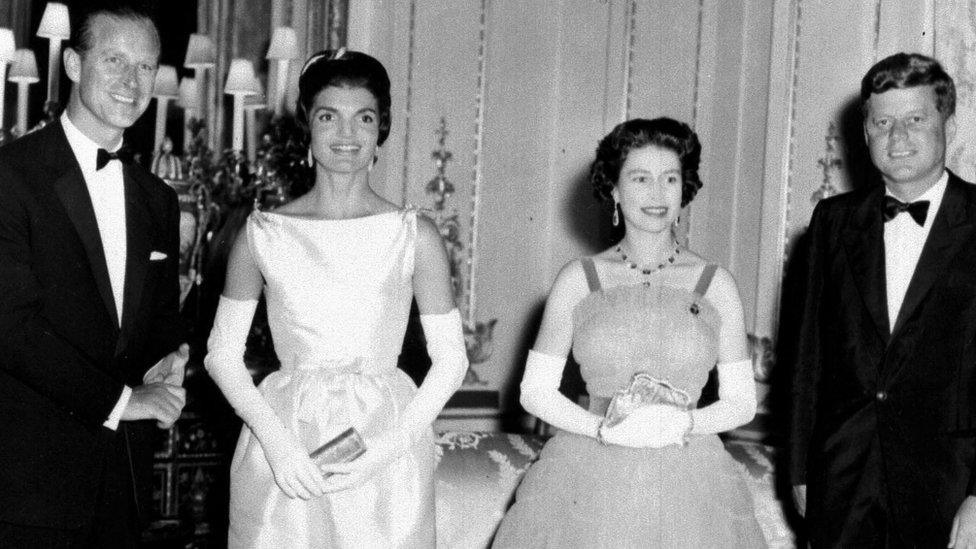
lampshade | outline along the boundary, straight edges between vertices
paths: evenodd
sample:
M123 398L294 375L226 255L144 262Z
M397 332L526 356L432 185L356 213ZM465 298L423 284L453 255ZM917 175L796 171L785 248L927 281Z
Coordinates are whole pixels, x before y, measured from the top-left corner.
M179 98L179 86L175 67L168 65L160 65L155 78L153 96L174 99Z
M281 27L276 27L273 32L269 48L266 57L268 59L296 59L299 55L296 34L294 28L283 26Z
M50 39L52 38L66 40L70 38L70 24L68 8L65 4L54 2L49 2L44 12L37 32L37 36Z
M0 28L0 68L6 63L11 61L14 55L15 47L13 31L7 28Z
M259 88L251 61L243 58L236 58L232 60L225 84L224 93L236 95L253 95L262 92Z
M203 34L195 33L190 35L184 65L189 68L199 69L212 68L215 66L216 58L216 51L215 44L209 36Z
M254 88L258 90L255 94L245 97L243 107L247 110L252 109L254 110L267 108L267 100L263 85L259 79L255 77L254 81L252 84Z
M180 80L178 105L183 108L188 108L193 109L198 108L199 98L196 79L191 77L185 77Z
M14 82L35 83L39 81L36 59L32 50L25 48L15 50L8 74L8 80Z

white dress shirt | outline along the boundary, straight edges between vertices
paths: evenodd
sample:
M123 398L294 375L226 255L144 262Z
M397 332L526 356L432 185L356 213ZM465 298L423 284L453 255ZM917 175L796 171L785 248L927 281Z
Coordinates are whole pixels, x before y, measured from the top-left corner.
M884 232L886 288L889 323L889 329L893 330L910 282L935 218L939 210L948 183L948 172L944 171L938 182L913 201L929 201L929 207L924 225L920 227L908 212L902 212L884 224ZM886 195L901 199L886 189Z
M124 182L122 163L117 160L111 160L100 170L96 169L97 152L100 146L80 131L70 120L66 110L60 118L67 140L80 166L89 193L98 227L118 319L121 325L122 316L127 247ZM126 385L118 402L104 425L115 431L131 395L131 389ZM121 140L108 151L114 152L121 148Z

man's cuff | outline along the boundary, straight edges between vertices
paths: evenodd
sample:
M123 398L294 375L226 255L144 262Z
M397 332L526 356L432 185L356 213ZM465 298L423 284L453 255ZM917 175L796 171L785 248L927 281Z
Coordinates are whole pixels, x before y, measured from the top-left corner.
M111 412L107 420L102 425L114 431L117 429L123 413L130 399L133 390L128 386L124 386L122 393L117 403Z

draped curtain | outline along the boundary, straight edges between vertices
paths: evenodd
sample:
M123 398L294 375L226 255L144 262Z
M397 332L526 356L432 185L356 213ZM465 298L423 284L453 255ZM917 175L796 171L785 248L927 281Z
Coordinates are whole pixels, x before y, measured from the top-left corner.
M935 5L934 14L934 56L942 62L948 73L954 78L957 92L956 123L956 134L949 144L947 152L949 167L961 177L969 181L976 181L976 0L933 0Z
M23 44L28 40L29 26L31 15L31 0L6 0L0 3L0 27L12 29L14 32L16 44Z
M947 165L965 180L976 181L976 0L876 0L877 18L875 42L876 60L896 51L914 51L935 57L955 80L957 92L956 123L956 134L949 144L947 152Z

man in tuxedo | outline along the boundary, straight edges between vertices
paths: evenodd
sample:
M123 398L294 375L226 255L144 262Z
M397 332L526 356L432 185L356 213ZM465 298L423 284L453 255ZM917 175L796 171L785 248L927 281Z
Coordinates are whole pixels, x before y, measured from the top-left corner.
M898 53L877 63L864 77L861 89L864 135L880 180L818 203L809 226L810 252L793 392L791 475L798 507L805 515L812 547L976 547L976 468L976 237L976 188L945 169L946 142L954 131L955 88L952 80L935 60L921 55Z
M140 117L150 101L160 48L158 32L149 17L127 9L92 11L74 22L75 34L62 59L72 87L67 108L59 120L0 148L0 547L136 547L142 519L148 518L153 440L157 426L167 428L175 422L183 406L182 372L187 356L178 319L178 206L174 191L128 159L122 147L123 131Z

